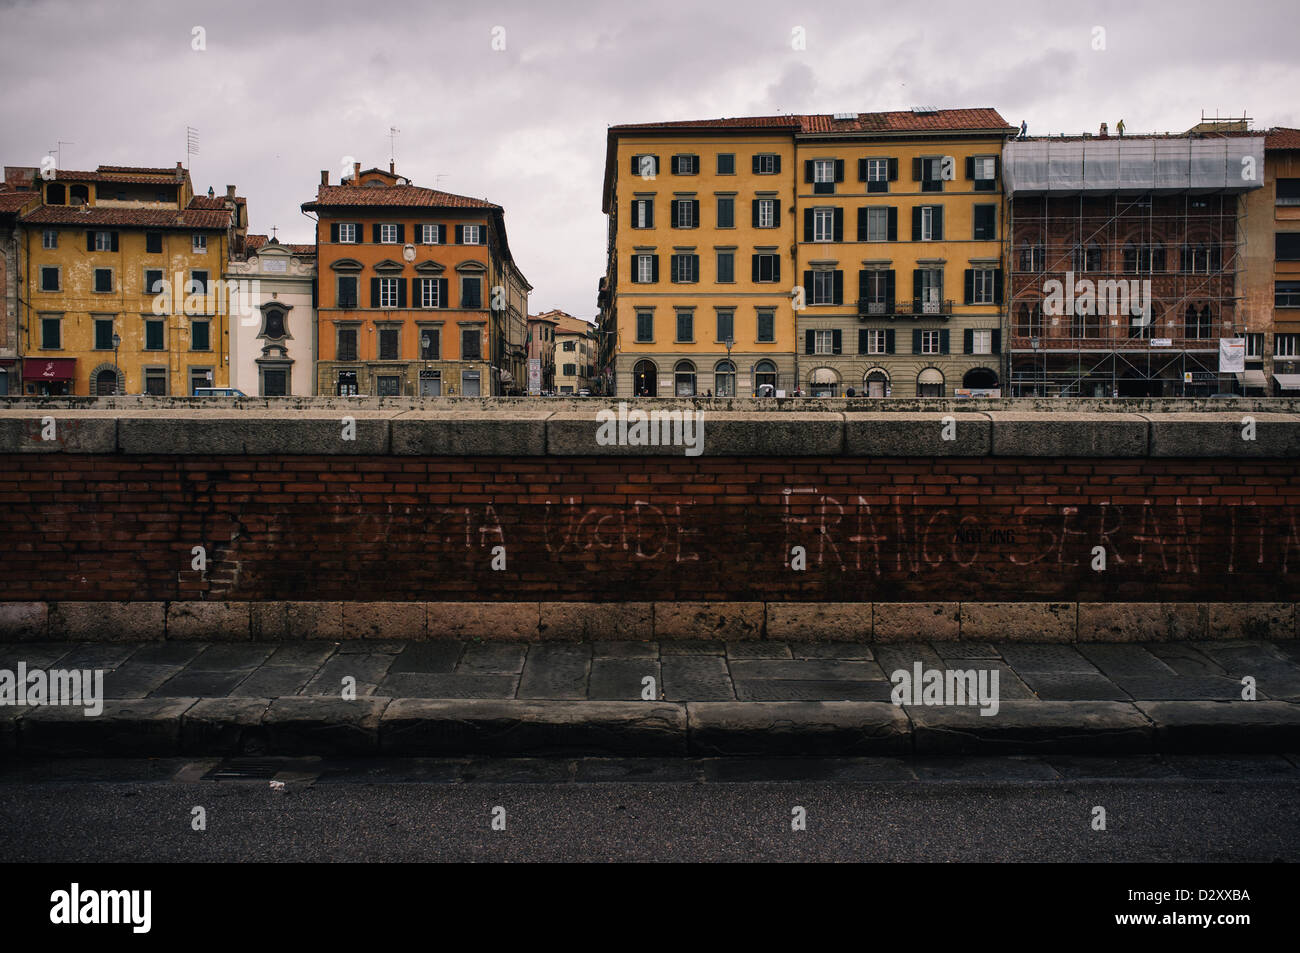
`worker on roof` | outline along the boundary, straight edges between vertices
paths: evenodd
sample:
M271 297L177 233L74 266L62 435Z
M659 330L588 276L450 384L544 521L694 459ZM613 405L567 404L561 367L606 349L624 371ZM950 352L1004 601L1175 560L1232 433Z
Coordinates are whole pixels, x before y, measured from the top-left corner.
M1123 119L1118 121L1116 126L1116 130L1119 137L1123 137L1125 129L1125 124Z

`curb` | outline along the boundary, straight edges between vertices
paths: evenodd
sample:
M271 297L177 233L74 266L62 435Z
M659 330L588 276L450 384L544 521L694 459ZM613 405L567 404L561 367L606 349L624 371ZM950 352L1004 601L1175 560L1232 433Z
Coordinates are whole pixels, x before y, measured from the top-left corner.
M1211 754L1300 750L1300 704L1282 701L1230 702L1178 701L1146 702L1004 702L997 716L984 717L975 709L905 706L877 702L625 702L516 701L363 697L354 701L296 696L276 698L170 698L106 701L102 715L89 719L77 708L20 708L0 710L0 757L127 756L131 757L304 755L389 756L513 755L520 756L847 756L851 755L936 756L1037 754Z

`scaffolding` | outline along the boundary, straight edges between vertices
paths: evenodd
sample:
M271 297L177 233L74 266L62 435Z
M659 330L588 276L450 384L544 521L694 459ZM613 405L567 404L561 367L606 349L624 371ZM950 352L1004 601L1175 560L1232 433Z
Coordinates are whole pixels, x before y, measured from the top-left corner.
M1009 283L1005 379L1011 396L1195 396L1235 389L1236 377L1219 373L1219 339L1242 336L1246 330L1237 319L1241 268L1244 264L1243 192L1263 185L1263 136L1206 136L1012 141L1004 149L1004 251Z

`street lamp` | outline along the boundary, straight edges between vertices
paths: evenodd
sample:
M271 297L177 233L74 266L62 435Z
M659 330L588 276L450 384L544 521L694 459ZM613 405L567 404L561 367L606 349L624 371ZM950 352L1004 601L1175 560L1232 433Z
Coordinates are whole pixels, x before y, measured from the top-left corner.
M112 342L114 350L114 368L115 374L113 388L113 395L117 395L120 376L120 370L118 364L118 351L121 342L121 338L119 334L114 333L112 337Z
M736 372L730 356L734 343L734 337L729 334L724 342L727 355L727 361L730 378L730 383L728 387L729 393L721 396L735 397L735 391Z

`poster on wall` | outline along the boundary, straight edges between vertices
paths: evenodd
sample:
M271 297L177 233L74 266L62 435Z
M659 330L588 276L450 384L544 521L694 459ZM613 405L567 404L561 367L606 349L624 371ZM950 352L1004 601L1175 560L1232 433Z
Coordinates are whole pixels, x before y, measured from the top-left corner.
M1220 338L1219 343L1219 373L1245 373L1245 338Z
M528 361L528 392L529 396L539 396L541 392L541 361L537 358L530 358Z

